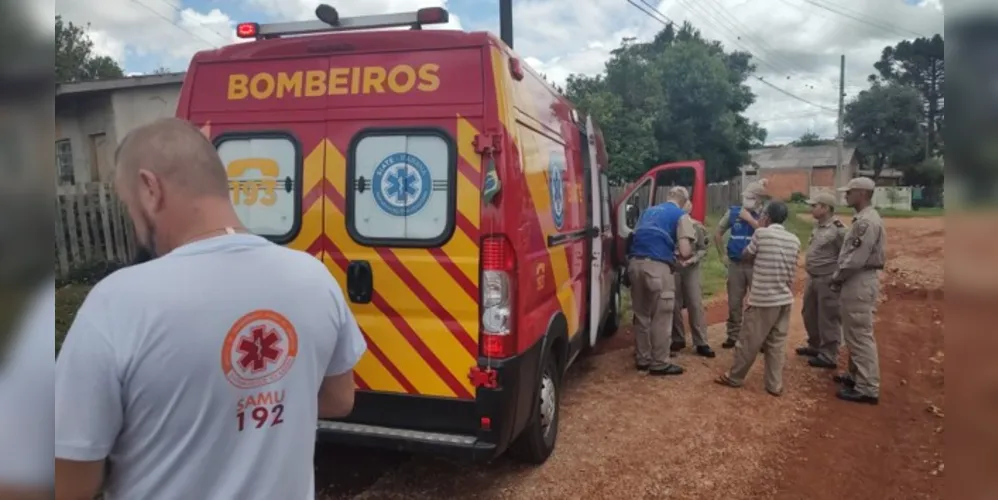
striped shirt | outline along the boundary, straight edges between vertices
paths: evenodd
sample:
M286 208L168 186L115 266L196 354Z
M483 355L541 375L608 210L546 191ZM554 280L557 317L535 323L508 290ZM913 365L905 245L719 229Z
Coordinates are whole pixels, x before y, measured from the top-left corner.
M754 255L752 280L747 301L748 305L756 307L774 307L792 304L793 300L792 286L796 271L799 252L801 244L798 238L779 224L770 224L768 227L757 229L744 253Z

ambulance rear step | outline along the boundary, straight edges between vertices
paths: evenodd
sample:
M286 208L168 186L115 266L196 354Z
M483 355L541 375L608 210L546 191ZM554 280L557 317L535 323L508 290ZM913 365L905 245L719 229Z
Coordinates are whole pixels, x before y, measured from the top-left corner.
M463 446L470 447L475 445L477 440L475 436L411 430L345 422L318 420L318 429L346 433L362 436L403 439L409 441L418 441L430 444L438 444L454 446Z

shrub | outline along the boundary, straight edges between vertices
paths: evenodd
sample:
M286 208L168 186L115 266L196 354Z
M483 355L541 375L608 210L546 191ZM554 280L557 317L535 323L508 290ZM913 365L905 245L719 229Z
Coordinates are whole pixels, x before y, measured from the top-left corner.
M56 286L57 288L70 284L76 284L93 286L105 277L125 266L120 262L109 262L105 261L90 264L85 266L76 268L69 272L67 276L56 280Z

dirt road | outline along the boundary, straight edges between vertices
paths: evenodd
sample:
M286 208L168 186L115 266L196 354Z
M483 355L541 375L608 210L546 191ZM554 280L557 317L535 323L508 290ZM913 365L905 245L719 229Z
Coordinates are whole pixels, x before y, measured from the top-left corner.
M558 447L548 463L538 468L522 467L502 458L491 465L471 465L369 450L320 448L316 461L317 488L321 499L442 498L624 498L715 499L767 498L792 499L901 499L940 498L942 486L943 393L942 276L943 219L888 219L890 263L882 278L883 294L876 325L882 369L882 401L876 408L836 401L830 372L807 367L803 360L791 355L785 375L785 395L777 399L764 393L761 383L761 358L743 389L734 390L714 385L711 379L730 366L731 352L722 350L714 361L681 354L679 361L688 371L680 378L653 379L633 371L628 331L571 370L564 390ZM799 316L799 301L791 326L791 348L802 343L805 335ZM713 322L724 319L726 304L715 301L707 314ZM723 325L717 324L709 329L710 342L718 346L723 339Z

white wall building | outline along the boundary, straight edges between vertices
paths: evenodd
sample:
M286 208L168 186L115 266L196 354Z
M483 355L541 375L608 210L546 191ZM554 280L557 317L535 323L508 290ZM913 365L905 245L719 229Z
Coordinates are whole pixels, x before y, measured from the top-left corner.
M113 168L113 155L118 143L129 131L159 118L175 115L184 73L172 73L87 82L61 84L57 86L55 106L56 166L56 182L60 185L108 181Z

